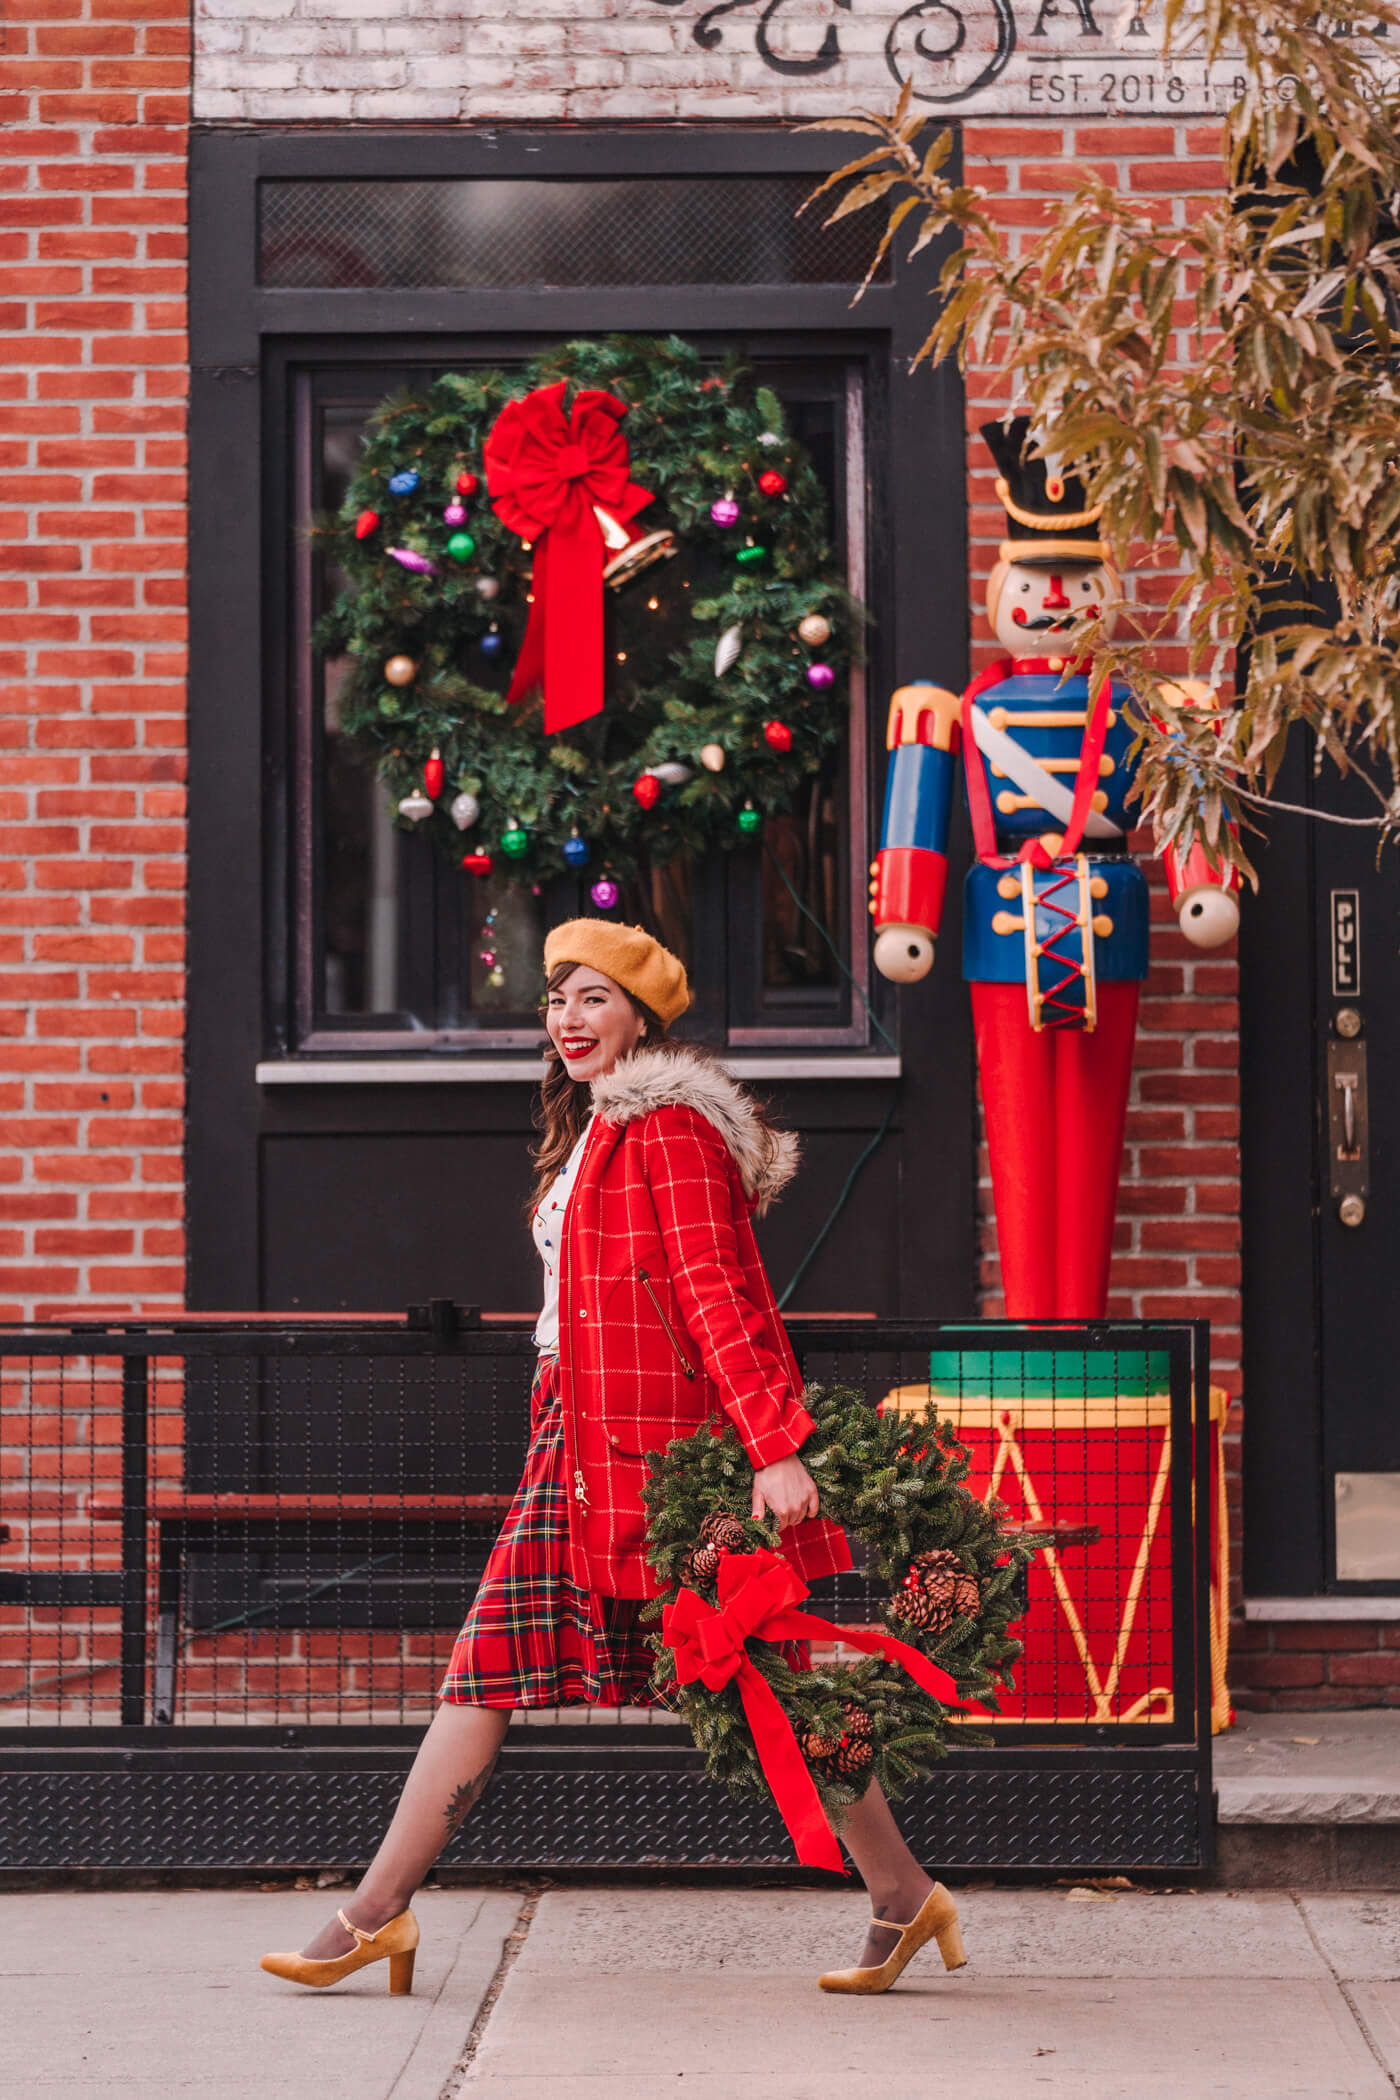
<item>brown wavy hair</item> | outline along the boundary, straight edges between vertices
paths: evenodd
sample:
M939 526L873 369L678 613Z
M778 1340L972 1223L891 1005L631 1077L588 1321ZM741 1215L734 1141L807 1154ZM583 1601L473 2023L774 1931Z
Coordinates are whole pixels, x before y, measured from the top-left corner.
M558 1049L549 1041L544 1052L546 1070L533 1115L540 1137L531 1154L536 1176L526 1211L531 1215L557 1177L584 1128L591 1112L590 1082L572 1080ZM646 1026L645 1042L651 1048L668 1040L668 1028L649 1007L619 986ZM557 964L547 980L546 994L559 989L580 964L566 959Z

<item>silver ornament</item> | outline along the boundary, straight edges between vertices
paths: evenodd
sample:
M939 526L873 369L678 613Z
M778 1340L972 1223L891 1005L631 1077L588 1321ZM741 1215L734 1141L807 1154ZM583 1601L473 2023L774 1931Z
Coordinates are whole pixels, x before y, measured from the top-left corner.
M737 661L742 649L742 626L736 623L725 629L717 641L714 663L715 676L722 676Z
M723 770L726 762L726 754L723 746L717 743L707 743L700 751L701 764L708 770L717 774Z
M693 769L680 761L666 761L649 769L667 785L676 786L688 781L693 775Z
M459 831L465 831L477 821L480 813L480 807L477 797L468 791L464 790L457 794L450 806L449 814Z
M478 596L485 601L492 601L498 596L500 588L499 579L487 574L483 574L476 577L474 587Z
M778 434L771 432L762 432L758 439L758 443L765 448L776 448L783 443L782 437Z
M415 824L432 813L434 804L420 788L415 787L397 803L398 813Z

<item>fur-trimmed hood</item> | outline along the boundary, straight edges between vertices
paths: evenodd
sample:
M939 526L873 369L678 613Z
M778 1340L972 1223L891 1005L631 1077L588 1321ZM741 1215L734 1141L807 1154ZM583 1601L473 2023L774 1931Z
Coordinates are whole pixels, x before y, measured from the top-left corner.
M599 1116L619 1127L665 1106L688 1106L706 1119L720 1134L736 1164L744 1191L761 1216L794 1177L801 1153L797 1135L769 1126L758 1104L719 1064L692 1054L680 1045L633 1052L592 1083L592 1100Z

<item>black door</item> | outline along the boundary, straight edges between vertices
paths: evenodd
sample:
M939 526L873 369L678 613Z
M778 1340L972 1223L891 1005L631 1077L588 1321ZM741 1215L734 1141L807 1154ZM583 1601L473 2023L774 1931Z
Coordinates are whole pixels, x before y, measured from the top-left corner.
M1254 1595L1400 1593L1400 1408L1396 1404L1396 1313L1400 1290L1400 866L1394 846L1377 862L1375 828L1280 815L1269 818L1269 843L1259 858L1262 893L1247 917L1244 982L1246 1434L1245 1576ZM1278 789L1288 801L1315 801L1341 817L1374 818L1377 800L1361 780L1313 779L1300 751Z

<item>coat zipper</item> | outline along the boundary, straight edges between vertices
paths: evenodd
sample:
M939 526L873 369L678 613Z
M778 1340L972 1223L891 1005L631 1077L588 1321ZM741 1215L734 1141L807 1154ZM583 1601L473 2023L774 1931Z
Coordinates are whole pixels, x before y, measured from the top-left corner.
M653 1289L647 1271L639 1267L636 1273L678 1358L685 1376L693 1380L696 1372L681 1347L673 1329L664 1312L656 1293Z

